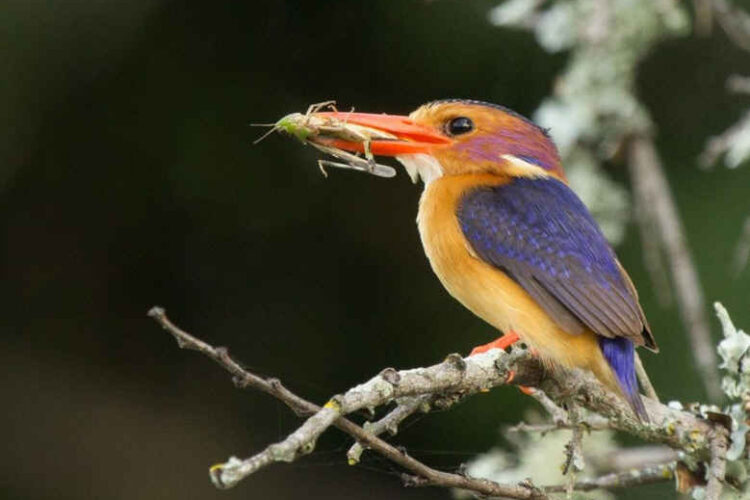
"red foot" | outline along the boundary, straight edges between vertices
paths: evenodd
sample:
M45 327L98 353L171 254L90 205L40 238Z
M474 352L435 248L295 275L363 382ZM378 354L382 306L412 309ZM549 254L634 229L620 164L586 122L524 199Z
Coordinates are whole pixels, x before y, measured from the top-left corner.
M520 340L519 336L514 332L510 332L489 343L475 347L471 352L470 356L486 352L489 350L494 348L505 349L516 342ZM531 395L535 389L525 386L518 386L520 391L527 395ZM510 383L515 377L515 372L511 371L508 376L506 383ZM536 349L531 350L532 355L536 356L537 354Z
M519 336L514 332L510 332L489 343L482 345L476 347L471 351L470 356L486 352L494 348L505 349L511 345L519 340Z

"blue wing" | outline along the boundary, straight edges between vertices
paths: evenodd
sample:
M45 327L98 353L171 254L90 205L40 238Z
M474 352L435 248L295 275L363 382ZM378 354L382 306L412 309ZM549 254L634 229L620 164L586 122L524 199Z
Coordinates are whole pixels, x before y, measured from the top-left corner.
M480 187L467 192L459 203L457 214L463 233L478 257L502 270L523 287L566 332L577 335L587 327L601 336L609 338L624 337L639 345L657 349L633 286L594 220L578 197L564 183L552 178L517 178L507 184L489 187Z

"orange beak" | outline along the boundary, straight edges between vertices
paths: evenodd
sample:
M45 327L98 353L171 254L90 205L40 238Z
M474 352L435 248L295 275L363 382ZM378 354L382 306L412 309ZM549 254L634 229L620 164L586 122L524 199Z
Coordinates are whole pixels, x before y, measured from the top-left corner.
M378 114L337 112L320 112L313 115L325 118L331 118L343 122L356 125L392 136L386 138L375 135L370 138L369 145L370 152L375 155L392 156L421 153L428 153L434 149L452 144L452 140L444 135L440 131L417 124L406 116ZM360 141L351 141L343 139L320 136L312 140L320 144L354 152L364 152L364 143Z

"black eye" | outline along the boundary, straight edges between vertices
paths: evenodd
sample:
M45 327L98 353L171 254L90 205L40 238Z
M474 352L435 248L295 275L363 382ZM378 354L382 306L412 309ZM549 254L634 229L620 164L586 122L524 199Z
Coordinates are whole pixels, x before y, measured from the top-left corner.
M464 117L457 117L447 122L446 127L446 131L448 134L453 136L468 133L474 129L474 125L471 119Z

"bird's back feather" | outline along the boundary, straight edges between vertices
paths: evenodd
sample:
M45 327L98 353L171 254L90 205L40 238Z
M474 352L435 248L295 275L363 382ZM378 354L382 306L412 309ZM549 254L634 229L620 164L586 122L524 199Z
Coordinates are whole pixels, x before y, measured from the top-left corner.
M647 327L642 310L614 253L585 206L568 187L557 179L548 178L516 178L506 184L488 187L481 186L467 191L459 202L457 214L463 232L475 252L484 260L503 270L523 287L568 333L577 334L586 326L601 336L610 338L625 337L637 345L652 344L652 337L643 335Z

